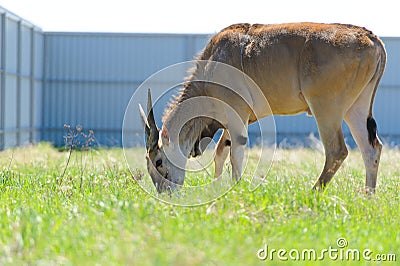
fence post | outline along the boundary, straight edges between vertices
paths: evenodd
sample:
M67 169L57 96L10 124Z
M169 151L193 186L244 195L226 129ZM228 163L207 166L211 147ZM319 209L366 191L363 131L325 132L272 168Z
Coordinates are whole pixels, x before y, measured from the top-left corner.
M34 127L35 105L35 58L35 48L36 50L35 43L35 29L33 25L30 32L31 37L30 56L30 77L29 81L30 95L30 101L29 122L29 142L32 143L34 142L35 129Z
M0 95L0 150L3 150L5 146L5 94L6 74L5 76L6 68L6 32L7 14L4 12L1 16L1 23L2 21L1 28L1 52L0 50L1 56L0 64L1 70Z
M22 70L22 22L20 19L17 24L17 69L16 73L17 83L17 88L16 97L17 95L16 104L17 111L16 114L16 146L20 146L21 144L21 117L22 113L21 98L22 97L21 92L22 80L21 82Z

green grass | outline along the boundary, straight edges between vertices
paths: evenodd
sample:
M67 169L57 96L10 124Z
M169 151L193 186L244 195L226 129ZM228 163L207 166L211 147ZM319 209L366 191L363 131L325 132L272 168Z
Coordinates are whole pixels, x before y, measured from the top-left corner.
M372 259L377 253L396 254L397 264L400 260L400 179L400 151L385 149L382 156L376 196L369 197L363 193L365 170L359 153L353 150L325 192L316 194L310 190L323 165L323 153L307 149L277 150L274 163L265 182L256 191L250 192L245 182L241 182L228 193L214 202L197 207L182 207L169 205L161 202L144 192L129 172L121 149L104 149L73 153L65 175L61 176L67 160L68 152L59 151L46 144L0 152L0 265L58 265L235 265L257 265L276 264L280 262L275 252L273 261L262 261L257 258L257 251L267 245L269 249L302 250L312 248L319 252L330 247L337 248L336 240L343 236L348 242L346 249L372 250ZM144 156L142 148L135 151L137 158L137 175L144 171ZM325 254L325 260L319 263L324 265L338 263ZM395 262L379 262L383 265L395 265ZM307 265L315 262L304 261L299 264ZM361 259L362 264L370 265L365 260ZM287 264L295 264L290 259ZM360 262L352 262L357 266Z

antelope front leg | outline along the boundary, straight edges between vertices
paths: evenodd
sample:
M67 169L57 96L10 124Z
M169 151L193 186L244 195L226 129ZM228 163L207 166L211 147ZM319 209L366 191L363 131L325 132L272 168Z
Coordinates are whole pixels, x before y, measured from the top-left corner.
M231 139L230 159L232 167L232 180L239 181L242 175L242 166L244 158L244 154L247 143L248 135L248 117L242 118L238 118L237 114L233 115L228 113L229 128L228 128Z
M243 164L245 148L247 143L247 131L245 135L239 135L233 136L232 141L230 152L230 156L232 168L232 176L233 180L238 181L239 181L242 175L242 164Z
M218 142L215 155L214 160L215 167L214 178L216 178L220 177L223 171L224 164L229 153L231 145L231 142L229 134L227 130L225 129Z

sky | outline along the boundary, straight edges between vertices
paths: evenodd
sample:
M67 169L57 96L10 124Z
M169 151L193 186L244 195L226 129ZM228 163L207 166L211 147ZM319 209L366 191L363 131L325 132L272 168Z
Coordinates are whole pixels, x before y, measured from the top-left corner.
M400 36L400 14L397 1L383 0L333 0L329 1L321 0L277 0L273 1L235 0L226 1L210 0L165 0L161 1L147 0L51 0L0 0L0 6L5 8L31 22L46 31L101 32L130 32L171 33L214 33L231 24L242 22L270 24L274 23L295 22L301 21L346 23L363 26L380 36Z

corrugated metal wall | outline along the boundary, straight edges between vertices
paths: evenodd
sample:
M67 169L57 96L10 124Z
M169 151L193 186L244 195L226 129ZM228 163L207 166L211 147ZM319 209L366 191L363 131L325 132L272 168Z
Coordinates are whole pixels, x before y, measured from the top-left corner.
M169 65L192 59L204 46L209 38L205 35L138 34L54 33L45 33L45 40L44 99L46 103L43 115L43 139L59 145L63 145L64 124L69 124L73 126L79 124L88 129L93 129L99 143L103 145L121 145L121 132L124 112L131 96L138 86L151 75ZM141 126L139 122L135 130L141 133ZM170 80L182 80L183 77L175 77Z
M0 7L0 43L1 47L0 60L0 149L33 142L40 140L40 136L39 132L41 125L42 81L43 57L43 35L40 29L8 11Z
M380 84L380 87L377 92L374 108L374 112L378 125L379 132L389 141L394 140L398 143L400 143L400 73L400 38L389 38L383 38L387 52L387 64L384 75Z
M4 9L0 9L0 149L42 140L49 141L56 145L63 145L66 132L63 126L67 124L72 126L81 125L86 129L93 129L100 145L121 145L121 132L124 112L131 96L137 87L146 79L157 71L176 63L190 60L202 50L209 39L209 35L193 34L186 35L174 34L127 34L105 33L71 33L43 32L37 27ZM374 111L380 135L388 142L393 140L400 144L400 128L399 124L400 104L400 38L383 38L388 54L387 67L376 96ZM297 116L275 117L279 142L286 138L288 142L303 141L312 131L317 136L317 129L314 119L303 114ZM167 77L166 83L183 79L184 72ZM136 131L140 140L142 131L140 122L136 121L130 130ZM351 143L348 127L344 126L345 135ZM161 108L155 112L161 115ZM258 131L251 127L249 131ZM160 91L164 83L159 85ZM156 87L155 94L159 92Z

